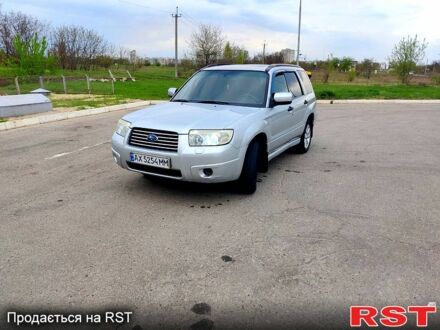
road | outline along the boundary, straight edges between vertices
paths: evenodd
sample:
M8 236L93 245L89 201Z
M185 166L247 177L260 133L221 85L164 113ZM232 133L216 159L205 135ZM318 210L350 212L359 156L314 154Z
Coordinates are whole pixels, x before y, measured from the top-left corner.
M228 186L202 186L144 179L141 175L120 169L113 163L110 150L110 137L117 121L126 112L117 112L0 132L0 309L2 317L10 309L97 311L113 308L134 311L134 321L121 329L157 327L189 328L268 327L312 327L348 324L349 305L423 305L440 300L440 105L348 105L321 105L312 148L307 155L284 154L270 163L270 172L260 176L257 192L251 196L236 195ZM196 303L206 303L198 314L191 310Z

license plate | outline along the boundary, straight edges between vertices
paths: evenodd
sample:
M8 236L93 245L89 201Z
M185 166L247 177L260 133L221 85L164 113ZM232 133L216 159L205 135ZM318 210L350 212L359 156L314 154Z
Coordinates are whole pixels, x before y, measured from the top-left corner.
M130 153L130 160L133 162L137 163L156 167L165 168L169 169L171 167L171 163L170 158L166 157L161 157L152 155L135 153Z

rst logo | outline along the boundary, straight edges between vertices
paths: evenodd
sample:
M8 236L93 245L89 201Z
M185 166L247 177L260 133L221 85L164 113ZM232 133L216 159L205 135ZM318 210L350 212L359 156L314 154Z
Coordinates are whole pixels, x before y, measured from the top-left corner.
M401 327L406 325L411 314L415 318L417 327L428 327L429 319L429 314L435 314L437 311L435 304L430 303L428 306L410 306L406 309L401 306L385 306L379 311L376 307L370 306L354 306L350 307L350 327L357 327L365 326L370 327L378 327L380 322L381 326L390 327Z

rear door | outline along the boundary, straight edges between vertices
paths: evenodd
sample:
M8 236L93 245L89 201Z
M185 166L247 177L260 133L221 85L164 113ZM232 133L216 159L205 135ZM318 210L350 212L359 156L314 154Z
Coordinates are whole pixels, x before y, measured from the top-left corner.
M293 109L291 112L292 117L293 117L292 121L293 125L292 129L293 131L293 137L298 137L302 135L304 128L304 118L306 114L307 110L307 103L305 94L303 89L295 72L286 72L285 75L288 85L290 91L294 96L294 98L291 105Z
M273 98L275 93L282 92L290 92L283 72L278 72L272 77L271 94L271 109L269 110L267 119L269 123L270 134L271 136L268 145L269 152L272 152L289 141L294 138L294 133L293 129L294 125L291 107L291 104L283 105L273 105Z
M305 103L307 104L305 110L301 119L302 121L302 125L303 129L305 127L305 123L307 119L310 112L315 108L316 104L316 97L313 88L312 84L307 74L304 70L300 70L296 71L296 73L299 78L304 92L305 98Z

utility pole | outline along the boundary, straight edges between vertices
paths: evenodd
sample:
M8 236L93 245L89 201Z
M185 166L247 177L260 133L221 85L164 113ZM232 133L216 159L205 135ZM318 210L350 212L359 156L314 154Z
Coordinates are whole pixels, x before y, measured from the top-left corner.
M178 7L176 7L176 11L175 14L171 14L171 15L175 20L175 76L177 79L178 75L178 17L179 19L182 15L178 13Z
M265 55L266 45L266 41L264 41L263 46L263 64L265 64Z
M302 9L302 0L300 0L299 9L299 16L298 31L298 35L297 52L297 65L299 65L300 50L301 34L301 27Z

